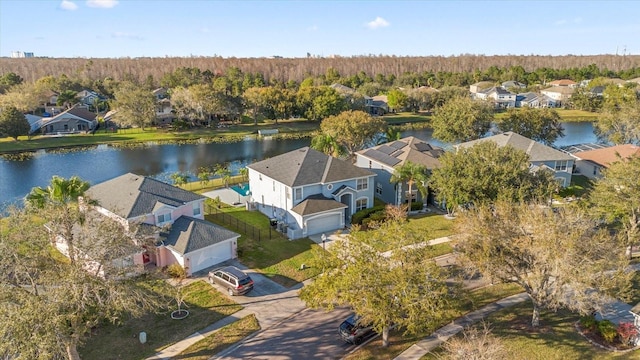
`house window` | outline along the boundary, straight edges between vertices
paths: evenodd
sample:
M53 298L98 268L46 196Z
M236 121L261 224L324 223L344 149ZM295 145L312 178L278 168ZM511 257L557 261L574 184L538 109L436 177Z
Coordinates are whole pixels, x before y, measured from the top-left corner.
M364 198L356 200L356 211L359 211L367 208L368 200L367 198Z
M294 200L296 200L297 201L302 199L302 188L296 188L294 191Z
M566 171L567 169L568 161L566 160L562 161L556 161L555 164L555 170L558 171Z
M193 215L196 216L201 214L200 204L198 203L194 203L193 206Z
M363 178L365 179L358 179L357 182L357 190L366 190L368 187L368 178Z
M595 165L593 168L593 175L597 175L597 168Z
M171 213L168 213L164 214L159 214L157 217L157 223L160 224L165 223L171 221Z
M381 183L377 183L376 186L376 194L382 196L383 190L382 184Z
M369 161L369 168L372 168L372 161Z

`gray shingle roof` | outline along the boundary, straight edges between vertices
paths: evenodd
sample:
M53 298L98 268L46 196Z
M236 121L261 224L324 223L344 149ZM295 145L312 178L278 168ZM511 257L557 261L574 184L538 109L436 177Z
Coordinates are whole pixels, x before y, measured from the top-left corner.
M459 144L457 147L466 148L471 147L480 142L487 141L494 141L499 147L510 146L525 152L529 155L529 160L533 162L540 161L573 160L573 157L565 153L525 137L513 132L507 132L500 134Z
M139 216L153 213L154 209L161 204L177 207L181 206L189 202L204 198L204 196L190 192L154 179L130 173L123 175L99 184L92 186L86 193L87 197L98 202L100 206L126 219L134 218Z
M321 184L371 176L376 175L367 170L354 166L345 161L334 158L308 147L304 147L299 149L248 165L249 168L254 170L288 186L293 187L315 184Z
M443 149L432 145L417 138L410 136L385 144L380 145L357 152L357 154L363 156L392 167L400 166L409 161L416 164L425 166L429 169L433 169L440 166L438 158L445 153Z
M163 242L166 246L170 246L175 250L181 254L186 254L206 247L211 245L241 236L239 234L204 220L194 218L183 215L174 221L168 234Z
M297 205L291 209L291 211L303 216L309 215L332 210L346 208L348 206L332 199L326 198L320 194L312 195L307 198Z
M83 107L75 107L65 112L79 117L84 119L88 121L92 121L96 119L96 114Z

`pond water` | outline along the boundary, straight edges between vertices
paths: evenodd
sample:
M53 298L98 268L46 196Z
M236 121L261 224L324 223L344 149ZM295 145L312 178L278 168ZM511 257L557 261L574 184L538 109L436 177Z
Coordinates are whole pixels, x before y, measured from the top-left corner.
M100 145L91 149L64 151L38 151L30 158L22 161L0 158L0 209L11 203L18 203L35 186L47 186L52 176L57 175L67 178L76 175L93 184L99 183L129 172L153 177L166 182L171 182L170 175L176 172L189 173L194 181L200 167L228 163L233 173L250 163L278 155L310 144L310 139L271 140L267 139L249 139L241 142L226 144L153 145L131 148L116 148L106 145ZM564 123L566 136L556 141L555 146L562 146L597 141L592 123ZM402 136L414 136L439 146L446 148L450 145L432 139L432 131L426 129L402 132Z

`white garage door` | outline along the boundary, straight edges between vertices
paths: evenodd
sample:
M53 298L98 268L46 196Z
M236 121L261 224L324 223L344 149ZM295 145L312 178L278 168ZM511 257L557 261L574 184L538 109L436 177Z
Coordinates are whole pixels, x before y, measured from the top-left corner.
M189 262L191 273L194 273L225 261L232 258L232 248L231 241L226 241L207 247L188 254Z
M307 221L307 235L312 235L335 230L340 228L341 214L331 214L313 219Z

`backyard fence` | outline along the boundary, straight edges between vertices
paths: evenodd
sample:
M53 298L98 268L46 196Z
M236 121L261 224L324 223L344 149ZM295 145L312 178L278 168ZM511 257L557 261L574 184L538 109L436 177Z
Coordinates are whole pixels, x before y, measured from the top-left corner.
M210 204L205 204L205 213L212 218L217 223L221 224L225 227L238 232L257 241L275 239L273 238L286 239L286 237L271 227L267 230L261 229L247 223L233 216L219 210L217 207Z

